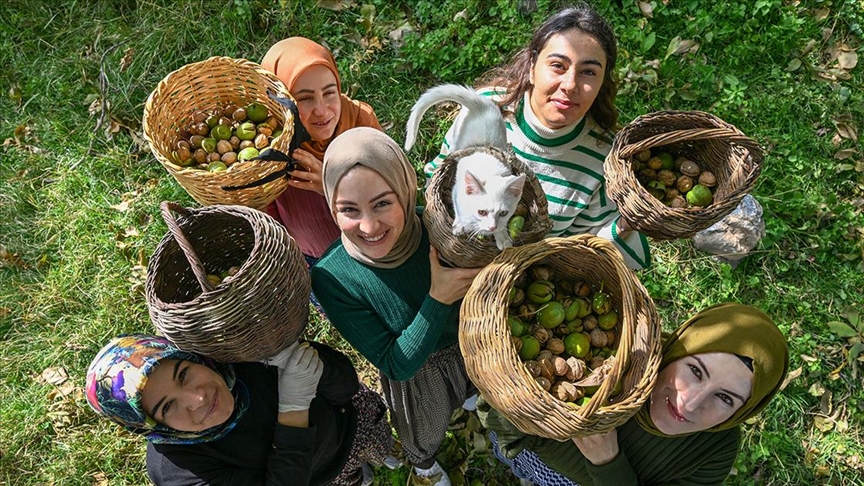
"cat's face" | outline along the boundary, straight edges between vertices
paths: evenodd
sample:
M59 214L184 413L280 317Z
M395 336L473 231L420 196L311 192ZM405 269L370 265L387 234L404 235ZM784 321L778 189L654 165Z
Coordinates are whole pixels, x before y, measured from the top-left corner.
M463 190L465 197L460 198L464 203L464 207L459 212L469 219L468 227L480 232L489 234L506 228L507 223L515 210L521 196L525 178L525 175L515 176L511 175L507 176L493 175L483 177L466 170Z

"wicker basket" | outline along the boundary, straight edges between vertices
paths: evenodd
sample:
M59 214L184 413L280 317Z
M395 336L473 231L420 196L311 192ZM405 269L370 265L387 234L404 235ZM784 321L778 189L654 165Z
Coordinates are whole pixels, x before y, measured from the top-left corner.
M623 218L640 232L659 240L687 238L717 222L736 208L746 194L750 192L761 170L763 154L759 145L736 128L711 114L697 111L663 111L640 116L622 129L617 135L612 149L605 161L604 167L608 195L617 205ZM662 147L670 152L697 161L702 168L712 171L718 179L713 203L706 207L670 208L650 194L638 181L635 172L636 162L634 156L638 151Z
M267 95L268 89L283 97L291 97L286 88L276 76L253 62L225 57L212 57L204 61L186 65L166 76L148 98L143 114L143 134L156 158L191 196L202 205L220 204L239 205L262 209L275 199L288 187L286 178L280 178L260 186L233 191L222 190L222 186L240 186L260 180L272 173L284 168L284 164L258 161L236 162L227 171L211 173L207 171L182 167L173 162L171 155L182 126L187 126L194 112L223 106L229 103L242 106L254 101L264 104L272 115L276 116L283 125L283 133L272 141L271 147L282 152L287 152L293 133L293 113Z
M442 260L456 267L471 268L484 266L489 263L500 253L493 238L480 239L463 234L453 236L453 212L452 191L456 176L459 160L474 153L483 152L492 155L512 170L513 174L525 174L526 178L520 202L528 208L523 229L513 241L514 247L541 240L551 229L552 223L548 216L548 205L545 194L534 172L509 151L503 151L493 146L484 147L471 147L454 151L447 156L436 170L425 191L426 206L423 213L424 223L429 232L430 243L438 249Z
M548 238L539 242L505 250L476 277L461 306L459 341L469 377L492 406L524 433L560 440L608 431L622 424L632 417L646 401L654 385L661 357L661 324L652 300L633 272L627 268L617 249L608 241L588 234L565 238ZM509 293L518 277L532 265L541 262L550 265L556 272L597 285L602 281L619 314L620 335L615 364L589 402L579 409L555 398L538 384L520 360L511 342L507 320ZM619 382L622 387L610 403L614 388Z
M305 328L309 311L310 282L307 267L298 246L281 225L265 213L242 206L211 206L198 209L185 209L175 204L163 202L161 206L162 215L170 230L159 244L148 265L146 295L151 320L158 331L182 349L208 356L223 362L254 361L274 355L298 339ZM218 274L232 266L240 266L240 270L214 287L207 279L206 274ZM172 211L181 214L176 220Z

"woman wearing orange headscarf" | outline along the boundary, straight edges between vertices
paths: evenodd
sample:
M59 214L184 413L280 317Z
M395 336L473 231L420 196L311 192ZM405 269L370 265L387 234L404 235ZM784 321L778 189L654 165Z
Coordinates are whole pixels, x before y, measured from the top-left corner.
M317 260L331 244L340 237L340 230L335 224L323 194L321 171L324 151L333 139L342 132L357 127L370 127L383 130L369 104L353 100L342 94L339 74L332 54L322 45L303 37L291 37L274 44L263 58L261 65L275 74L285 85L296 101L300 120L312 138L290 154L300 165L291 175L289 186L267 209L267 213L281 222L297 242L310 264Z

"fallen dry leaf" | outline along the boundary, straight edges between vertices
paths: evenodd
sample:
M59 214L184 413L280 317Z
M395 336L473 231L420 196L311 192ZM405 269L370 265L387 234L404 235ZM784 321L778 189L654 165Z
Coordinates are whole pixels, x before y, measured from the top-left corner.
M835 430L839 433L845 433L849 428L848 422L846 420L842 419L835 422Z
M98 97L92 101L88 107L88 114L91 116L96 115L101 113L102 109L102 99ZM108 101L106 108L110 107L110 101Z
M858 138L856 128L850 124L844 123L838 123L837 128L838 133L842 138L850 139L856 143Z
M47 415L53 426L57 428L63 428L71 424L72 422L71 416L69 412L64 410L60 410L58 411L50 411Z
M130 205L130 201L126 200L125 200L120 203L116 205L112 205L108 207L116 210L120 212L126 212L129 208Z
M74 392L76 387L74 383L70 381L67 381L53 389L48 393L47 398L50 400L54 400L58 398L62 398L68 396Z
M692 50L693 51L698 50L699 44L694 40L682 40L680 36L677 36L671 40L667 49L665 58L669 58L670 56L682 54Z
M830 415L833 410L833 404L832 402L833 394L830 390L826 390L822 395L820 399L820 411L825 415Z
M826 19L830 13L830 9L826 8L821 8L817 10L816 11L814 15L814 16L816 20L821 22L822 21Z
M337 12L342 10L351 8L355 5L353 1L349 0L318 0L316 3L317 6L325 9Z
M819 430L824 433L829 432L834 426L834 421L827 417L817 416L814 419L814 426Z
M845 149L839 151L834 154L834 158L838 160L845 160L851 157L857 153L857 150L849 148Z
M124 52L123 58L121 59L119 68L120 72L125 71L132 63L135 52L134 47L128 47Z
M790 383L796 379L801 375L802 371L802 367L800 367L790 372L789 372L783 381L780 387L780 391L781 390L785 389L788 385Z
M642 14L647 18L653 18L653 6L648 2L639 1L639 7Z
M93 482L92 486L109 486L110 482L108 478L105 474L101 472L96 472L98 473L93 474Z
M838 56L837 60L840 68L848 71L853 69L856 67L858 60L858 54L854 51L842 51Z
M0 245L0 264L18 268L21 269L28 269L31 267L22 259L21 259L19 253L9 252L4 246Z
M65 369L61 367L50 367L42 371L40 376L46 383L54 385L59 385L67 381L68 377L67 373Z

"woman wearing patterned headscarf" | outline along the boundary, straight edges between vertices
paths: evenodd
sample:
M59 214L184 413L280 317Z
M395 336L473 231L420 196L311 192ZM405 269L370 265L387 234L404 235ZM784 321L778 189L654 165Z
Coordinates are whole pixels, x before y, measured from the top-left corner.
M415 203L417 187L416 173L397 144L387 134L368 128L355 128L337 137L328 148L324 158L323 179L326 198L333 217L341 231L341 239L330 248L312 269L312 286L330 321L350 343L380 371L382 387L406 458L415 468L415 474L433 479L433 484L450 485L446 472L436 462L435 455L444 438L452 412L473 392L457 343L459 303L479 269L443 268L439 263L436 249L431 247Z
M788 350L784 336L768 316L756 308L735 303L725 303L710 307L688 320L664 341L662 361L657 379L648 401L631 420L611 432L560 442L523 434L497 412L482 404L481 419L495 438L497 456L513 468L514 473L539 485L551 485L722 484L732 467L739 448L741 423L761 412L779 390L788 369Z
M291 235L297 242L309 262L313 263L339 236L339 228L334 224L322 193L321 170L324 152L332 140L341 133L356 127L370 127L381 130L380 125L372 109L368 104L353 100L342 94L340 78L334 58L326 48L311 40L301 37L290 37L274 44L265 55L261 63L264 68L270 70L282 81L297 103L300 120L313 139L304 143L291 155L303 166L292 172L288 188L272 203L267 207L267 212L285 225Z
M114 338L100 350L87 371L86 397L93 410L148 440L147 467L149 477L156 485L217 484L236 485L286 484L307 485L330 484L357 485L364 484L362 461L383 462L390 447L390 429L381 397L359 384L354 368L346 356L320 343L297 343L265 362L226 364L180 350L164 337L130 335Z

